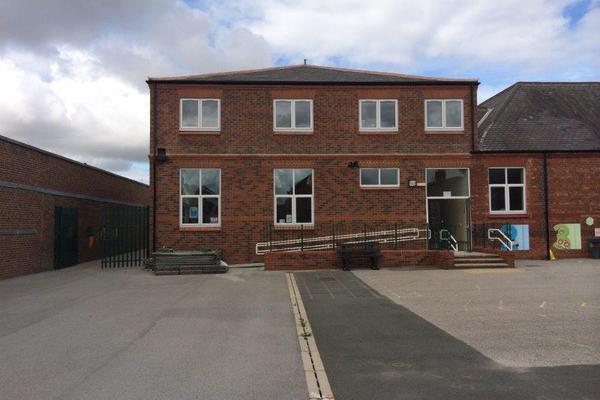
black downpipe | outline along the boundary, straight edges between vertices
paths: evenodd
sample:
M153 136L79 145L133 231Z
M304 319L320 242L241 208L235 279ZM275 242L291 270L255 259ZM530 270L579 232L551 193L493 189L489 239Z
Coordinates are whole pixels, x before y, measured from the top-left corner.
M548 153L544 151L543 156L544 183L544 201L545 221L545 225L546 247L547 251L546 253L546 257L549 261L550 257L550 231L549 217L548 184L548 178L547 157Z
M152 223L152 251L155 252L156 250L156 163L155 159L156 155L157 139L157 107L156 103L157 91L157 87L156 83L153 83L152 88L152 122L153 126L152 130L153 140L153 146L151 150L152 154L151 160L152 166L152 183L153 190Z
M477 112L477 106L474 102L474 87L472 84L470 87L470 91L471 113L471 131L472 129L471 136L471 152L475 152L475 144L476 124L475 115Z

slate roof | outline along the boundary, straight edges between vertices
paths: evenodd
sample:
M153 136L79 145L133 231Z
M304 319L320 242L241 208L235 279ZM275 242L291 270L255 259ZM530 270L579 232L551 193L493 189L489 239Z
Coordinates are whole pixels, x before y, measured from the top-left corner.
M450 84L475 84L479 82L475 79L459 79L430 77L384 72L379 72L313 65L309 64L287 66L250 70L172 77L149 77L147 82L193 83L242 84L366 84L422 84L427 83Z
M600 150L600 82L518 82L479 105L478 109L479 121L479 151L563 151Z

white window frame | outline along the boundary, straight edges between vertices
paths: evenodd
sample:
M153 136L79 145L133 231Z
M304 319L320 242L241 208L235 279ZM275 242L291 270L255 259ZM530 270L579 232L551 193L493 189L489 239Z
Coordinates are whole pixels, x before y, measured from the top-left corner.
M426 131L464 131L464 101L461 99L426 99L424 102L424 125ZM461 123L460 127L446 127L446 103L449 101L460 101L461 118L460 119ZM429 102L442 102L442 127L428 127L428 117L427 108Z
M359 184L361 188L400 188L400 172L399 168L377 167L368 167L364 168L359 168ZM381 170L384 169L397 170L397 174L398 180L397 184L390 185L388 184L381 184ZM368 169L378 170L378 184L362 184L362 171L365 170L370 170Z
M220 99L216 98L181 98L179 106L180 110L180 120L179 127L180 131L209 131L213 132L220 131L221 127L221 104ZM202 106L201 106L204 101L217 101L217 127L204 127L200 124L202 124ZM197 126L193 127L183 127L183 101L196 101L198 109L198 121Z
M452 167L446 168L442 167L432 168L425 168L426 199L470 199L470 168ZM441 196L429 196L427 189L428 183L427 179L428 175L428 170L441 170L439 169L449 170L453 169L460 170L467 170L467 187L468 191L466 196L451 196L447 197Z
M398 103L397 99L360 99L358 107L359 107L359 131L364 132L398 132ZM394 102L395 112L395 127L381 127L381 118L380 114L381 102ZM376 102L376 127L362 127L362 102Z
M314 219L315 208L314 204L315 184L314 186L315 176L314 169L308 168L275 168L273 171L273 184L274 204L273 214L275 226L297 226L304 225L313 226L315 222ZM312 194L295 194L295 170L307 169L311 171L312 177ZM275 179L277 170L292 170L292 182L293 194L276 194L276 184ZM292 198L292 223L280 223L277 219L277 198ZM311 223L303 222L300 223L296 222L296 198L311 198Z
M526 191L526 168L517 166L507 167L500 167L488 167L488 201L490 214L523 214L527 212ZM510 197L509 188L511 187L522 187L523 191L523 210L510 210ZM492 197L491 193L493 187L500 187L504 188L505 204L506 210L492 210ZM504 169L505 183L503 184L490 184L490 169ZM523 183L508 183L508 169L521 169L522 171Z
M273 99L273 130L277 132L303 132L308 133L313 132L314 119L313 104L313 99ZM295 127L296 122L295 117L295 102L309 102L310 106L310 127L301 127L299 128ZM291 127L277 127L276 114L276 102L291 102Z
M222 170L219 168L179 168L179 227L221 227L221 213L222 209L221 204L222 184L221 186ZM202 169L219 169L219 194L217 195L212 194L202 195ZM182 184L182 170L199 170L199 195L183 195L181 186ZM202 198L218 198L218 223L202 223L203 211ZM198 198L198 223L183 223L183 205L182 207L183 198Z

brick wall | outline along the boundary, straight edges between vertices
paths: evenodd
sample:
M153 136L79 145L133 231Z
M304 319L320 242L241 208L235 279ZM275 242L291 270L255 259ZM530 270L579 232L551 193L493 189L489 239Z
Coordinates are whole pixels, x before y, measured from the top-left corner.
M100 201L99 199L109 200L131 204L148 205L149 191L148 186L103 171L66 160L21 144L0 138L0 159L2 163L0 170L0 182L27 185L42 190L50 190L85 196L89 198L75 198L67 195L61 196L30 190L10 188L0 184L0 232L5 232L0 234L0 279L52 269L54 252L54 206L78 208L78 257L80 262L90 261L99 257L98 233L100 229L100 215L102 207L110 207L116 204ZM17 229L26 230L34 230L35 234L7 234ZM95 239L91 244L85 232L88 227L92 229Z
M471 107L469 86L392 86L370 87L348 86L319 86L302 88L281 86L187 85L159 84L157 88L157 120L158 134L157 147L166 148L168 153L201 154L220 153L224 154L257 153L277 154L286 153L312 154L327 153L463 153L471 150ZM179 132L179 100L185 98L221 98L221 129L219 134L194 134ZM282 134L273 132L273 100L278 98L296 98L313 99L314 129L313 134ZM424 99L453 98L464 99L464 132L426 133L424 129ZM359 134L359 99L379 99L398 99L398 133Z
M299 270L322 269L342 269L341 260L334 251L302 251L304 252L282 253L269 253L265 255L265 270ZM383 268L427 266L447 269L452 268L453 262L453 253L443 250L382 250L382 257L378 265ZM367 268L371 267L368 260L358 261L351 265L351 269Z

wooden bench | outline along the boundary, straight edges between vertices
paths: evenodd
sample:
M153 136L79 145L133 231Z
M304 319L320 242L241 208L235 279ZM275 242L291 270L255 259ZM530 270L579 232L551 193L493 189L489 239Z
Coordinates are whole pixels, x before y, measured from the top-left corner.
M382 255L378 243L366 243L364 244L342 244L337 247L337 254L341 257L344 271L350 271L350 264L351 260L362 259L369 259L371 269L375 270L379 270L378 262Z

